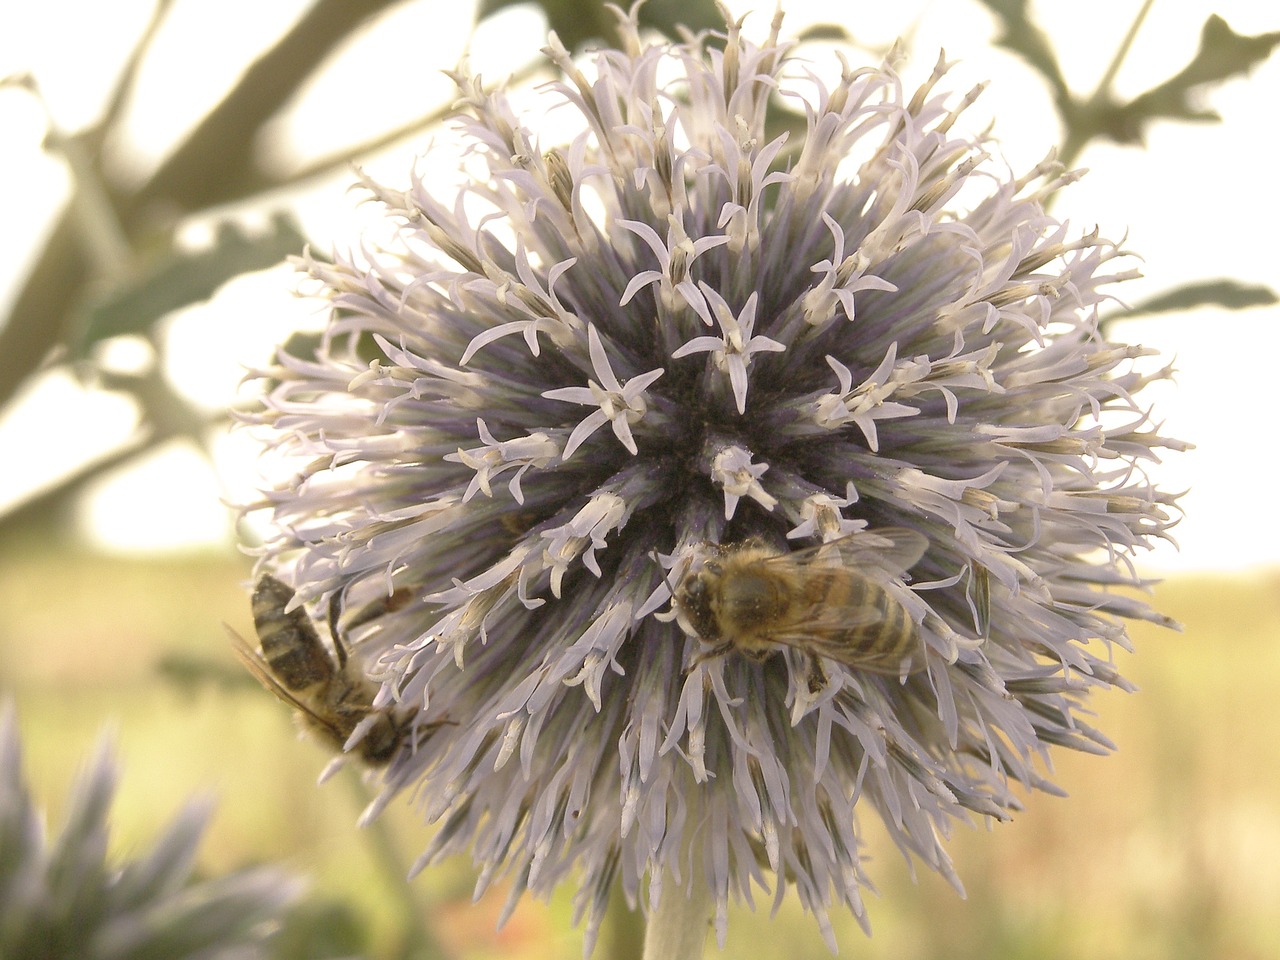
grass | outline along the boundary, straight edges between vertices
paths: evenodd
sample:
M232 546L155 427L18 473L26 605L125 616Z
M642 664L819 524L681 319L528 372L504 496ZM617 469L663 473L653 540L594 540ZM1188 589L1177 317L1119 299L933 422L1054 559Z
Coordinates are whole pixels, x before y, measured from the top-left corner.
M1139 624L1133 631L1137 651L1120 664L1142 691L1097 697L1098 725L1119 744L1119 755L1103 758L1057 752L1053 777L1070 797L1029 796L1026 812L1010 824L959 829L948 846L969 894L963 901L941 880L922 871L917 883L868 818L870 872L881 893L868 901L875 936L865 939L850 917L835 915L842 953L870 960L998 958L1260 958L1280 955L1274 904L1280 903L1280 719L1272 678L1280 672L1280 574L1173 580L1156 589L1156 606L1186 624L1182 635ZM363 803L352 780L314 784L327 759L321 748L297 740L284 710L244 678L229 651L221 621L249 633L243 566L218 559L124 561L53 550L10 550L0 557L0 688L17 699L31 787L57 825L71 777L106 723L114 725L124 776L112 827L118 854L143 847L193 792L213 790L221 802L201 852L203 872L217 874L253 862L278 861L313 878L315 928L335 922L346 942L364 943L371 960L407 957L399 886L353 824ZM501 933L493 929L504 898L501 890L471 904L472 871L462 859L429 870L408 889L448 958L540 960L581 956L581 933L569 925L569 889L547 904L525 901ZM732 910L725 957L828 957L813 921L790 899L771 920L765 895L759 912ZM384 819L404 865L414 860L430 833L406 802L397 802ZM596 951L600 960L621 960L635 928L624 925Z

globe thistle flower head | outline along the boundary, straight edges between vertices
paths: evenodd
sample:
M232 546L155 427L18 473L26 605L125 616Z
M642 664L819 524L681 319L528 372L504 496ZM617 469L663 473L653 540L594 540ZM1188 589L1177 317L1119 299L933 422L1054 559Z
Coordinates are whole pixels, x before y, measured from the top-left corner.
M958 883L941 842L955 821L1008 817L1020 804L1010 784L1054 790L1036 770L1052 744L1105 753L1109 741L1079 718L1092 688L1126 685L1110 661L1127 617L1166 621L1112 586L1137 583L1129 555L1168 533L1174 501L1147 480L1146 465L1169 446L1135 396L1153 378L1134 363L1149 351L1105 340L1096 319L1109 287L1132 276L1116 244L1049 217L1042 200L1074 179L1050 159L1023 176L1006 175L983 141L953 132L971 97L936 92L947 65L910 93L889 61L823 82L779 38L779 18L759 45L730 21L723 42L646 43L632 17L623 19L626 44L579 65L553 37L545 52L564 78L539 88L539 107L572 114L579 131L565 142L543 142L507 99L461 71L458 126L471 176L453 198L416 179L406 191L364 182L399 230L395 241L303 266L333 310L317 356L278 355L256 424L273 454L296 466L291 480L265 492L272 530L259 561L329 621L383 686L377 702L420 730L386 768L380 804L405 791L440 828L418 866L468 847L480 868L478 891L505 875L516 898L580 872L578 915L588 917L588 947L615 878L634 905L646 874L651 903L665 874L711 889L722 938L728 900L794 888L831 940L827 910L838 901L863 920L862 826L875 815L901 850ZM871 670L807 649L804 624L776 634L761 656L711 656L672 598L727 545L757 541L781 557L823 544L875 544L895 528L928 545L878 585L913 645L899 670ZM765 119L777 101L803 110L804 136L773 135Z

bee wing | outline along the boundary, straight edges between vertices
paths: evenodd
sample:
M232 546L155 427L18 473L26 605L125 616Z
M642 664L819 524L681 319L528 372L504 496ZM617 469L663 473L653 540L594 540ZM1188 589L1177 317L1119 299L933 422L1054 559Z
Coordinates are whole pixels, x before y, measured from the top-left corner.
M768 631L767 639L772 642L815 653L843 662L848 662L848 649L835 639L843 635L847 630L877 623L883 617L872 608L858 610L842 609L838 614L821 612L790 625Z
M846 656L842 659L836 655L830 658L864 671L895 677L912 674L922 669L926 664L914 652L906 655L895 651L888 653L870 653L855 657Z
M922 558L928 547L928 539L916 530L898 527L885 527L864 531L806 549L769 558L765 563L786 563L802 565L850 566L864 573L879 573L882 578L894 578L906 572Z
M894 648L862 649L848 642L849 631L881 622L885 614L873 605L860 608L830 607L816 603L793 623L781 630L768 632L770 641L796 648L813 656L822 656L855 668L891 675L901 675L905 662L909 673L923 664L911 664L912 651ZM807 549L770 558L764 563L787 563L802 567L843 568L874 580L887 581L898 577L917 563L927 550L928 540L923 534L908 528L886 527L865 531Z
M312 711L289 691L271 672L269 667L259 652L248 643L236 632L224 624L231 639L233 651L249 672L267 689L283 701L310 716L314 715Z
M794 648L813 657L824 657L847 666L872 672L895 676L902 675L905 662L909 674L924 665L913 661L912 652L898 649L878 650L862 650L851 648L847 642L840 640L843 630L853 627L869 625L878 621L881 617L873 611L861 611L826 622L813 622L768 635L770 641Z
M331 732L338 743L342 743L346 738L338 727L318 714L310 707L301 701L274 676L260 654L237 633L231 628L224 624L232 642L232 650L250 673L269 691L282 701L301 713L310 721Z

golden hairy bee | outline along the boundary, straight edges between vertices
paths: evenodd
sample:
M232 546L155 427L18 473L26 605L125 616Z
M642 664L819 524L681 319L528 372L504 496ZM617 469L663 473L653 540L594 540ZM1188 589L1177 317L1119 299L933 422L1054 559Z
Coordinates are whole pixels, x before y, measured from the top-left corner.
M755 538L738 544L713 546L712 555L685 575L674 592L673 606L682 629L711 646L696 657L693 665L735 651L759 661L787 646L807 654L812 665L811 687L821 684L820 656L856 669L897 676L924 667L917 625L903 605L885 587L916 564L924 554L929 541L916 530L889 527L865 531L807 549L787 553Z
M268 690L295 709L304 726L340 753L361 723L368 727L352 751L367 765L375 767L387 764L410 738L410 724L387 707L377 708L372 705L379 686L367 678L348 654L337 628L336 612L331 608L330 621L334 644L334 657L325 647L311 619L301 606L288 609L296 594L289 586L267 574L257 582L250 604L261 651L256 650L231 630L234 650L246 667Z

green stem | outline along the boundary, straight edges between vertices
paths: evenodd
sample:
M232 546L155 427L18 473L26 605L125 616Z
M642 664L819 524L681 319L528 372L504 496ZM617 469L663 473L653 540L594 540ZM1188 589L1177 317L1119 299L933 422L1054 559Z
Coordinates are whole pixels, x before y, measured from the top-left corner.
M46 148L62 157L70 170L72 180L71 207L80 230L80 240L93 268L95 279L113 281L125 274L132 265L134 257L130 242L102 179L94 158L86 150L80 139L62 132L34 81L29 86L45 114L48 131L45 140Z
M620 880L615 880L604 921L602 957L606 960L641 960L645 929L643 915L639 909L633 910L628 906Z
M1074 101L1071 105L1073 114L1078 116L1089 113L1089 108L1105 105L1109 99L1111 86L1128 54L1137 35L1155 1L1145 0L1131 24L1125 36L1117 49L1091 97L1082 104ZM1072 122L1068 124L1068 133L1058 158L1066 169L1071 169L1085 146L1095 133L1091 129L1085 130L1079 124Z
M677 882L669 872L665 875L659 902L649 913L642 960L699 960L703 955L714 907L711 891L701 870L701 859L696 853L691 864L685 861L689 869L684 882Z
M1100 81L1092 99L1097 100L1107 95L1113 82L1121 67L1141 27L1155 0L1144 0L1143 4L1132 23L1125 37Z
M394 837L382 818L378 816L363 828L368 839L367 846L387 885L399 902L403 923L405 941L402 951L402 957L423 960L437 960L448 955L426 920L422 905L418 903L406 878L408 871L400 857ZM349 765L341 777L348 785L362 808L370 802L371 794L361 778L359 770Z
M315 178L349 168L361 158L382 150L434 126L457 113L457 105L452 102L366 141L345 147L342 151L318 158L282 176L272 184L271 190L278 190L295 186ZM521 83L547 67L546 60L539 59L525 64L506 78L505 84Z

